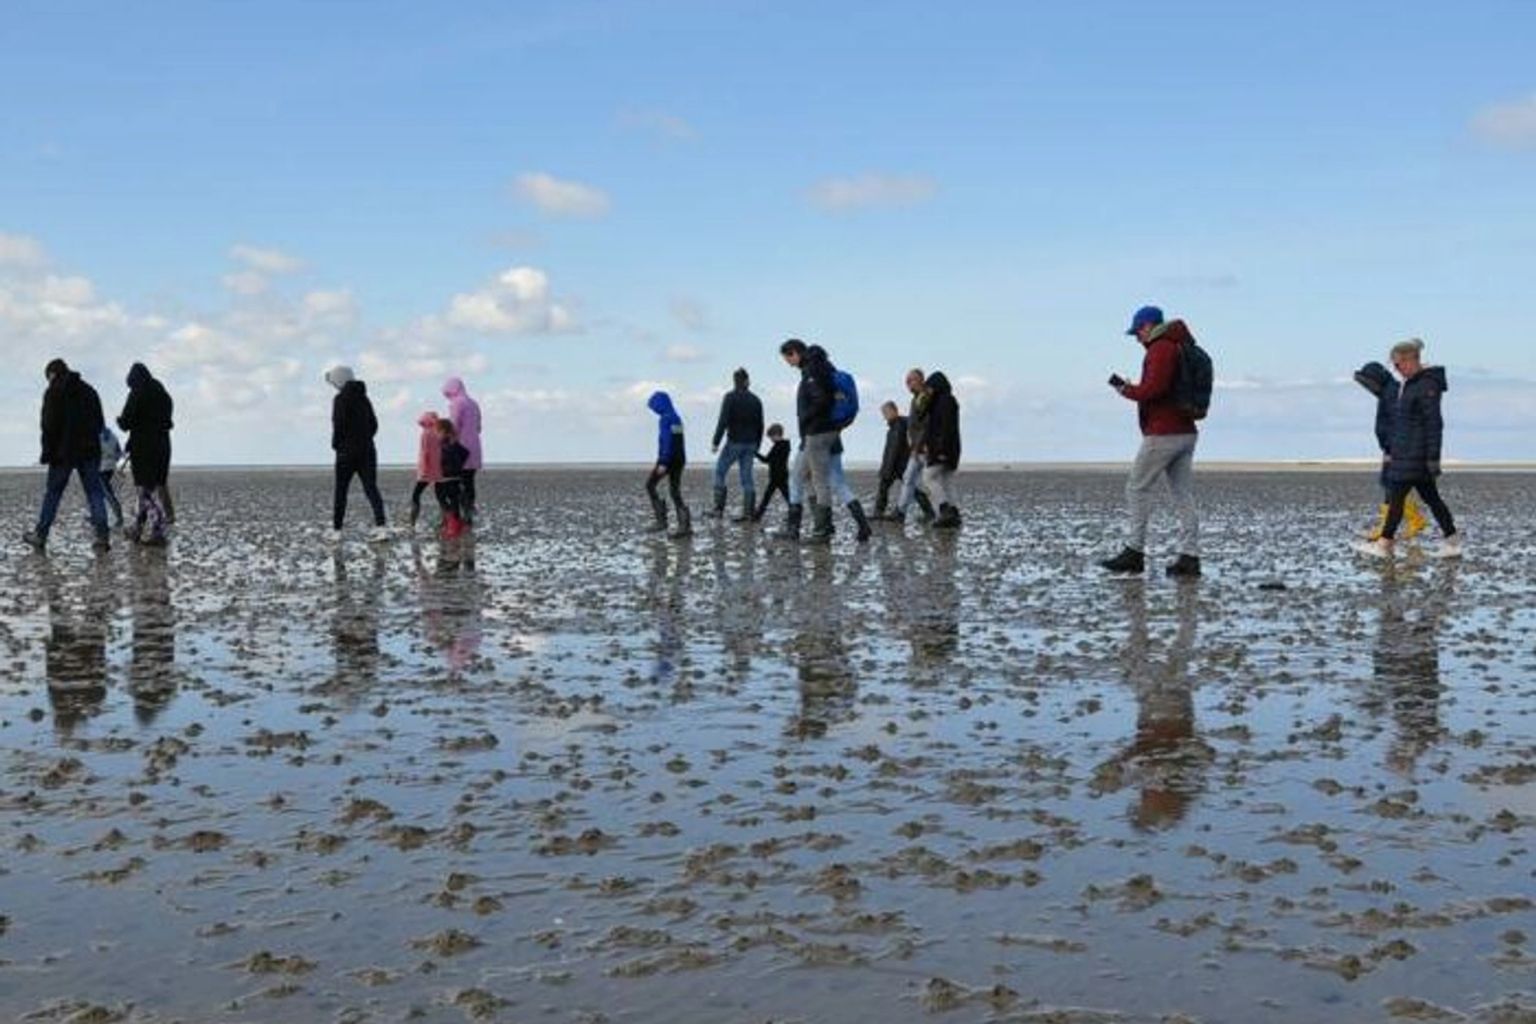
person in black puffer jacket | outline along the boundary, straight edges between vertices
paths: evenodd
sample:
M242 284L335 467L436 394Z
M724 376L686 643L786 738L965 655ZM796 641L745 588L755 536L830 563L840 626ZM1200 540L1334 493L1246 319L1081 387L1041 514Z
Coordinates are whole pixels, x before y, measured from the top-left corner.
M377 485L377 457L374 439L379 425L363 382L356 379L350 367L338 366L328 371L324 378L339 392L333 401L331 446L335 454L335 485L333 503L334 540L340 540L345 517L349 488L354 475L360 480L366 497L373 511L375 526L371 539L381 541L388 538L383 500Z
M1461 544L1452 513L1438 492L1436 481L1440 474L1443 433L1441 399L1448 386L1442 367L1425 367L1422 362L1423 341L1412 338L1391 348L1391 360L1403 383L1396 385L1389 423L1385 470L1388 493L1388 512L1380 537L1366 551L1379 557L1390 557L1409 491L1416 490L1430 510L1444 538L1441 554L1446 557L1460 556Z
M1372 541L1379 539L1389 511L1389 487L1386 457L1390 449L1392 417L1398 394L1397 383L1392 374L1382 363L1372 361L1366 364L1353 374L1354 380L1376 398L1375 435L1383 458L1379 476L1383 495L1376 522L1367 535L1367 540ZM1404 504L1404 539L1411 539L1421 532L1428 522L1410 493Z
M937 370L926 379L926 389L930 397L924 436L920 446L924 462L924 485L940 506L934 527L951 529L959 526L961 521L953 479L959 465L961 453L960 410L947 377Z
M127 444L134 484L138 490L138 507L135 521L128 533L130 538L152 544L164 544L168 517L159 499L160 492L167 484L171 455L170 433L173 428L173 401L168 392L142 363L134 363L127 376L129 395L117 420L119 427L129 433Z
M43 401L41 415L40 462L48 467L44 496L35 528L22 534L24 543L41 552L44 548L70 475L78 475L86 495L92 524L96 535L94 546L99 553L110 549L105 497L99 470L101 455L101 433L105 425L99 394L61 359L55 358L47 364L44 375L48 382Z

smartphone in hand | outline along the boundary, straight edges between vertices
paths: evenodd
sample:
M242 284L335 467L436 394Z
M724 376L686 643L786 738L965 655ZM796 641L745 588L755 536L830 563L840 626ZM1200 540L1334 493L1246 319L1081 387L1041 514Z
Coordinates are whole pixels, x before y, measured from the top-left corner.
M1112 388L1119 389L1123 387L1127 384L1126 380L1117 373L1110 376L1108 383Z

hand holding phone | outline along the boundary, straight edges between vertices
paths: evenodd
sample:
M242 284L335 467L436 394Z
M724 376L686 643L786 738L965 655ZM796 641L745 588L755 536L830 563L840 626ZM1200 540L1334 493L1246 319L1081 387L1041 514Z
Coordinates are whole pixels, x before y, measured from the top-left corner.
M1108 381L1109 386L1117 390L1123 388L1128 382L1117 373L1111 375Z

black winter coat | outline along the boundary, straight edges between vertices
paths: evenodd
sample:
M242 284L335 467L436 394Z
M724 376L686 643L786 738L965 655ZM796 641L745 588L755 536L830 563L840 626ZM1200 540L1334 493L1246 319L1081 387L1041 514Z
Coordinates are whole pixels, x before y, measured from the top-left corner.
M723 436L731 443L751 444L755 448L760 445L764 431L763 409L760 399L747 388L735 388L723 397L712 444L718 447Z
M906 417L898 416L888 422L887 432L880 469L880 479L885 482L901 478L904 474L910 458L910 444L908 434L908 421Z
M98 393L73 370L54 377L45 391L41 413L41 463L52 466L72 466L87 462L97 465L101 457L100 435L104 426L104 418Z
M835 389L833 364L814 346L807 353L801 365L802 377L797 394L797 417L799 434L802 439L811 435L829 432L834 429L831 418Z
M343 385L333 401L332 425L333 429L331 445L339 460L362 462L377 459L373 440L379 427L363 381L352 380Z
M1391 419L1386 475L1389 481L1400 484L1413 483L1431 479L1439 472L1443 434L1443 421L1441 411L1441 396L1448 389L1443 367L1429 367L1421 370L1397 388Z
M942 372L934 372L926 381L931 396L929 404L923 444L925 463L954 469L959 467L961 453L961 439L959 421L959 405L953 394L950 383Z
M167 483L171 452L170 432L173 428L173 400L162 384L146 372L132 376L129 396L117 420L119 427L129 433L127 449L130 455L134 483L140 487L155 487Z
M782 440L775 441L766 456L759 454L756 458L767 465L770 481L787 481L789 477L789 463L791 451L790 441Z

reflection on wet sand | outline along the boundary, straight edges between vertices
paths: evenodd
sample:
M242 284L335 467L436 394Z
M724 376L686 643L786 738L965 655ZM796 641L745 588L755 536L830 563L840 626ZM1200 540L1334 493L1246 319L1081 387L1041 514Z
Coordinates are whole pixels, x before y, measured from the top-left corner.
M1440 667L1440 636L1444 619L1454 595L1459 566L1454 562L1446 562L1426 578L1417 578L1390 565L1382 571L1375 641L1372 650L1372 683L1366 703L1367 711L1389 714L1396 732L1385 757L1388 767L1401 774L1411 776L1420 758L1440 741L1445 733L1440 721L1440 704L1443 691Z
M146 548L136 552L130 578L132 640L128 671L128 688L134 702L135 715L141 726L150 726L176 694L177 684L175 673L176 613L173 604L166 548Z
M857 677L845 639L846 595L844 586L837 581L835 561L826 549L812 549L802 569L798 606L792 612L795 625L788 654L798 676L799 712L789 725L790 733L803 737L821 736L832 726L856 718Z
M86 571L84 577L69 580L50 562L43 563L42 578L48 613L48 632L45 644L45 668L48 693L58 733L68 736L80 722L99 711L107 693L108 666L107 649L116 578L107 564L96 564Z

